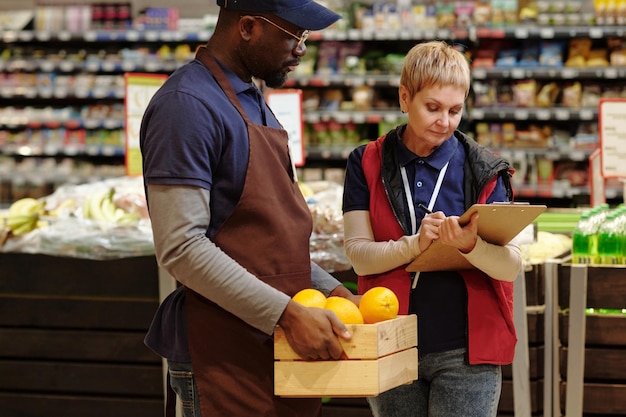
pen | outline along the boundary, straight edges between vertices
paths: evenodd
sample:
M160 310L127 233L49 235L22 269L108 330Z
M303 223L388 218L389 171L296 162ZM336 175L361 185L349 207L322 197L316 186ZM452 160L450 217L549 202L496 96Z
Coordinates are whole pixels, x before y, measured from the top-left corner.
M426 206L422 203L418 203L417 207L424 211L424 212L428 214L432 214L432 211Z

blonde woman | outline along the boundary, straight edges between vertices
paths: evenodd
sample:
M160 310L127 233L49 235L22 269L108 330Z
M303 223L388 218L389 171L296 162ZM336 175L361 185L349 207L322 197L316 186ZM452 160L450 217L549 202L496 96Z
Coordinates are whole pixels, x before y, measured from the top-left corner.
M507 162L492 153L458 130L470 86L470 67L464 54L444 42L434 41L414 45L405 58L399 89L400 108L409 120L376 140L353 150L347 164L343 203L346 253L359 277L359 293L375 286L385 286L393 289L399 298L401 314L418 314L419 380L389 391L368 400L375 417L427 416L432 417L496 417L501 387L501 365L512 362L516 338L512 315L513 283L521 267L520 249L514 242L504 246L490 245L477 235L477 213L466 226L458 223L459 216L473 204L512 200L511 168ZM413 274L406 271L406 266L436 240L454 247L473 265L472 269L457 271L446 270Z

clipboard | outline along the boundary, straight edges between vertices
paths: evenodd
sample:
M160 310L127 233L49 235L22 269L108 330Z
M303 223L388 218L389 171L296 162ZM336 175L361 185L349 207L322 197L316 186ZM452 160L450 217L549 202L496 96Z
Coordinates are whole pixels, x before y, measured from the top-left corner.
M474 204L458 219L461 225L467 224L473 213L478 212L479 216L478 235L486 242L503 246L508 243L531 223L543 212L547 209L547 205L535 205L515 203L494 203L490 204ZM457 248L435 241L423 252L408 265L406 270L410 272L422 272L448 270L474 269L474 267L459 253Z

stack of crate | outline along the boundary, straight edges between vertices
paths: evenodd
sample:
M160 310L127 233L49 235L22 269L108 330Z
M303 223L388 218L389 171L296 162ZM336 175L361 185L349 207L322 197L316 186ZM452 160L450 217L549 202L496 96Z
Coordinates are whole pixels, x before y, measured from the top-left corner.
M626 415L626 316L622 309L626 308L626 268L607 266L578 266L575 274L573 266L565 264L560 266L559 277L559 304L563 310L560 319L560 370L562 382L560 388L560 397L561 411L573 416L579 414L576 409L581 408L583 415L620 416ZM585 323L584 329L577 329L575 323L570 330L576 309L586 308L586 315L577 315L579 321L582 316ZM576 348L584 350L581 356L582 361L568 361L568 353L573 353ZM581 373L583 378L582 383L582 394L571 391L572 385L580 384ZM572 393L570 410L566 410L568 392ZM586 274L586 284L577 281L583 280ZM577 371L575 375L567 375L573 371ZM578 367L582 367L582 372L578 371Z

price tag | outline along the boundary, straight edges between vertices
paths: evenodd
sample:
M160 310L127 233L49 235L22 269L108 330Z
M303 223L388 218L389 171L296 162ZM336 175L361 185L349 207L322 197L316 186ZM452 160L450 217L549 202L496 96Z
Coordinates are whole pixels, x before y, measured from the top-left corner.
M268 93L266 98L269 106L288 134L289 144L289 148L294 165L299 166L303 166L305 162L304 149L302 98L302 90L294 89L284 89L280 90L273 90Z
M540 37L544 39L550 39L554 38L555 34L554 29L550 27L542 27L540 31Z
M527 120L529 117L529 111L525 109L516 109L514 113L514 116L516 120Z
M141 122L145 109L153 95L161 86L168 76L157 74L125 73L125 122L125 153L126 174L130 176L135 175L140 175L142 172L142 159L139 144L139 131Z
M610 177L626 177L626 99L601 99L599 104L598 131L600 143L602 177Z
M518 27L516 28L515 29L514 36L519 39L525 39L529 37L529 32L527 28L522 27Z

